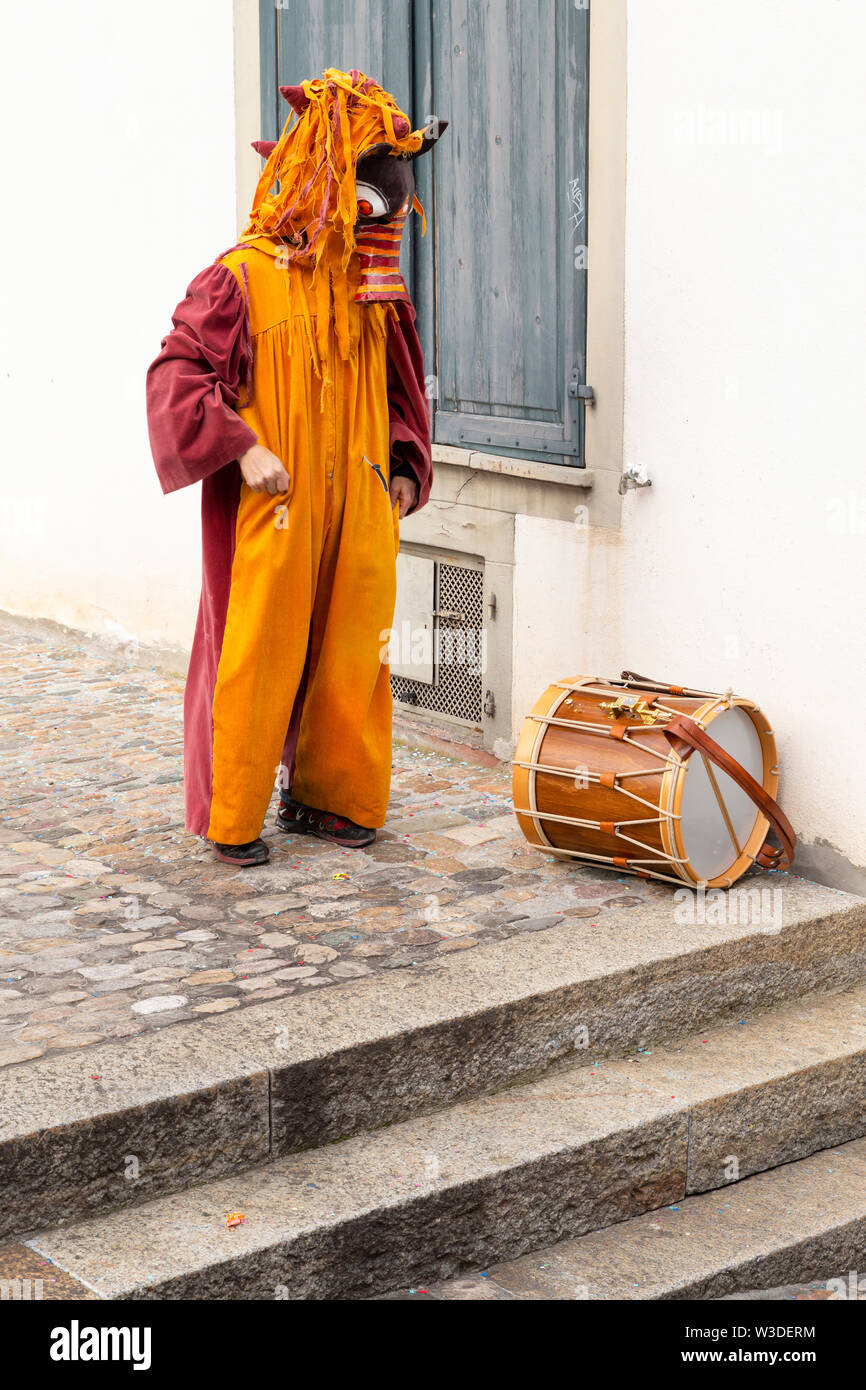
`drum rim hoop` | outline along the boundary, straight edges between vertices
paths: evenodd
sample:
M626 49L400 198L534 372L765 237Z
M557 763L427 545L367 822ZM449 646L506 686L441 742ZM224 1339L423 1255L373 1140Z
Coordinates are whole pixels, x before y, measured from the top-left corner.
M690 887L705 883L706 889L732 887L752 864L768 833L770 823L756 807L756 818L741 855L734 860L725 873L708 880L699 879L692 869L684 848L680 812L688 764L677 758L673 769L669 766L663 775L660 800L677 818L663 817L661 831L666 852L676 854L683 862L676 865L676 870ZM749 715L758 736L763 759L761 785L775 799L778 788L777 750L773 731L762 710L752 701L744 697L730 695L709 701L689 716L707 729L721 714L740 707Z

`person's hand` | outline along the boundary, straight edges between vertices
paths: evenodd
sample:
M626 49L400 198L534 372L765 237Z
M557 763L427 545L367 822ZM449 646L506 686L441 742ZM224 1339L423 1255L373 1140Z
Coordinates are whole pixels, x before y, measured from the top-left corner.
M392 508L399 504L399 518L403 519L411 508L415 505L418 495L418 486L414 480L404 476L397 476L391 479L389 492Z
M264 446L257 443L250 447L239 459L239 464L244 481L255 492L267 492L273 495L288 492L290 484L289 475L280 459Z

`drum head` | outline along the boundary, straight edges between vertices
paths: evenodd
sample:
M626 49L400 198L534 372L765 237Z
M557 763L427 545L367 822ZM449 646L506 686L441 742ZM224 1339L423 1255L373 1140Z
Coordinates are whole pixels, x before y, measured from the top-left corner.
M726 809L738 845L734 844L705 764L698 751L688 759L680 805L680 830L684 852L697 879L707 881L723 876L738 860L756 825L758 813L752 801L724 771L711 765L713 774ZM708 735L747 770L763 786L763 751L757 728L748 713L739 706L722 711L707 726Z

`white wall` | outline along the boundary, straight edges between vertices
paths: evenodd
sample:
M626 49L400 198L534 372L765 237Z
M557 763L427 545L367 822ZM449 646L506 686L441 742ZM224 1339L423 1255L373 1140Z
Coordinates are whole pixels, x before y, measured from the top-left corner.
M618 675L623 663L619 566L623 538L618 531L529 516L517 516L515 531L514 601L514 665L512 711L514 738L518 737L525 716L549 683L581 674Z
M0 92L3 108L5 191L0 390L5 465L0 514L0 608L31 616L45 616L92 632L188 647L199 585L198 489L163 499L149 456L144 412L144 374L170 324L170 315L192 277L235 240L232 0L154 0L136 7L109 1L19 3L4 7Z
M622 644L635 668L721 689L731 685L762 703L779 732L785 806L806 840L826 839L856 865L866 865L866 751L856 693L866 685L863 435L866 301L862 238L866 217L866 126L862 58L866 43L866 9L859 0L836 0L817 9L809 0L633 0L629 7L625 452L628 462L645 464L655 486L626 498L622 555Z
M781 751L782 801L805 842L827 842L852 865L866 867L866 741L858 692L866 687L866 486L863 439L866 392L866 277L862 263L866 220L866 115L861 61L866 45L866 7L858 0L836 0L817 11L809 0L631 0L628 12L628 84L625 461L646 466L654 486L624 498L622 532L581 535L560 524L521 518L518 535L525 566L517 570L515 725L549 678L581 671L616 674L624 666L699 687L736 690L758 700L775 723Z

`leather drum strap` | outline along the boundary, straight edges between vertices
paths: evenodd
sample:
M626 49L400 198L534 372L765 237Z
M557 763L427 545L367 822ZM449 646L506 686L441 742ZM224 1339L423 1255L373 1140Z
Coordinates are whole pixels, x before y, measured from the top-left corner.
M780 842L780 847L773 847L768 837L755 859L755 863L768 870L786 870L793 861L796 842L796 836L788 820L777 803L749 772L719 745L692 719L685 715L676 715L663 729L664 734L680 757L687 760L696 750L723 771L742 789L768 821Z

